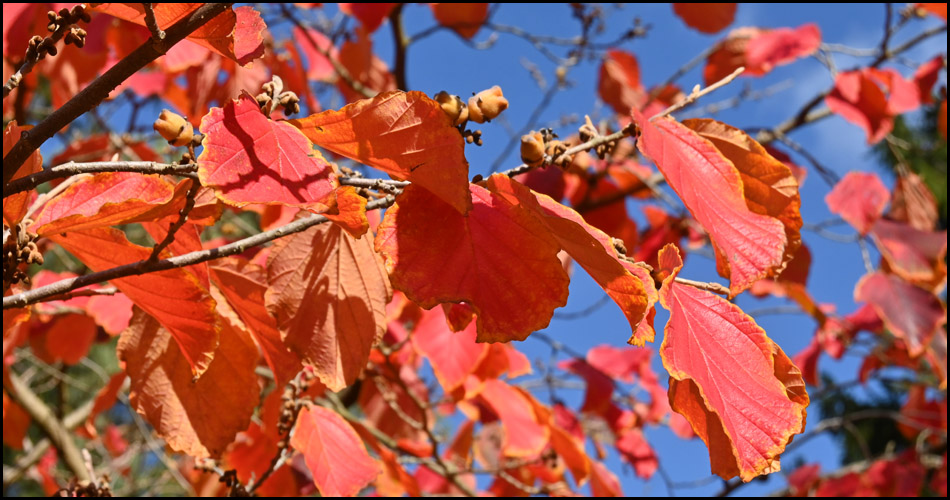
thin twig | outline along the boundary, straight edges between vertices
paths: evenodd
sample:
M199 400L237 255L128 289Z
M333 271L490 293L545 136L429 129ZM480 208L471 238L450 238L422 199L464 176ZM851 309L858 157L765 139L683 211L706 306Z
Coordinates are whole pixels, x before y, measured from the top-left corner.
M715 293L717 294L729 296L730 292L728 288L718 283L712 282L701 282L679 277L675 277L675 282L685 285L694 287L703 290Z
M87 173L118 172L130 172L146 174L171 175L183 175L192 174L197 171L197 165L193 164L186 165L136 161L104 161L82 163L70 162L47 169L43 171L14 180L4 189L4 197L24 191L30 190L46 182L56 179Z
M162 251L174 242L176 233L185 223L191 210L193 209L196 196L201 185L198 181L193 181L186 195L185 205L180 209L178 219L170 225L167 233L162 241L154 246L151 254L146 262L151 263L157 261Z
M143 3L145 14L145 23L151 34L153 41L158 42L165 40L166 34L159 26L156 19L152 3Z
M602 144L620 140L633 134L636 129L632 123L619 131L609 135L596 137L584 143L571 147L555 158L547 158L543 164L553 164L558 162L561 158L594 148ZM522 164L501 173L510 177L525 173L536 167L526 164Z
M704 96L728 84L745 71L745 67L739 67L730 74L709 86L703 89L695 88L688 96L659 113L650 118L650 121L669 115L678 110L689 105Z

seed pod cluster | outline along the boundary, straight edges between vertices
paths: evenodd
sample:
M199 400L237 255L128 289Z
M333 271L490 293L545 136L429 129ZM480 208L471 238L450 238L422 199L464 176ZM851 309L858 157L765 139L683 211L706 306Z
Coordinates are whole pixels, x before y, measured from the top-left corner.
M282 79L278 75L273 75L271 81L267 82L262 85L262 92L255 97L258 104L264 113L269 116L276 106L282 106L286 115L292 115L300 112L299 102L299 98L293 91L284 91Z
M469 120L479 123L489 122L503 112L508 106L508 102L503 95L502 90L498 85L473 95L468 101L468 108Z
M153 128L157 132L172 145L176 147L186 146L191 143L194 135L193 126L183 117L167 109L163 109L159 117L153 124Z

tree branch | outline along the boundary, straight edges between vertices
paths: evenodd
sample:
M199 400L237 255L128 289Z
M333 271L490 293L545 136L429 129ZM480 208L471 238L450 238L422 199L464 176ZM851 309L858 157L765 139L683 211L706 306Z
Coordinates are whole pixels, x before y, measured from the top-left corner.
M184 267L244 252L246 249L261 245L278 238L299 232L318 224L329 222L327 218L321 215L314 215L307 218L298 220L288 224L217 248L197 251L178 256L152 262L145 260L124 265L74 278L62 280L52 284L3 298L3 309L26 306L51 296L71 291L92 284L145 273ZM390 207L395 201L394 197L389 196L368 202L366 210Z
M120 61L32 129L23 133L18 141L3 159L3 185L6 186L14 174L29 156L57 132L83 114L97 106L103 100L120 84L151 62L164 54L167 50L218 15L230 8L230 3L215 3L203 5L176 23L166 31L166 38L160 43L156 43L151 39Z
M16 193L33 189L46 182L56 179L87 173L118 172L132 172L146 174L171 175L183 175L194 174L197 170L197 165L193 164L184 165L139 161L104 161L81 163L71 162L60 165L14 180L5 187L3 196L6 197Z

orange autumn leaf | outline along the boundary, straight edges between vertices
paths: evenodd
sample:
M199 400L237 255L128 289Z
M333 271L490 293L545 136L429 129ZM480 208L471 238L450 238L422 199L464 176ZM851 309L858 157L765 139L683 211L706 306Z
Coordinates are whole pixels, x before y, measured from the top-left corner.
M142 215L172 200L175 188L172 184L156 175L144 175L126 172L107 172L90 176L71 185L62 193L47 203L34 222L35 232L40 235L68 232L110 226L135 221Z
M278 387L282 387L300 371L301 365L299 357L288 349L283 343L274 318L270 315L265 306L265 294L267 290L266 270L240 258L234 257L216 261L210 266L211 278L230 306L238 315L260 348L267 364L271 369Z
M397 4L395 3L340 3L339 7L342 12L358 19L361 23L368 33L373 33L382 23L384 19L388 17L390 13Z
M610 238L601 231L588 224L581 215L546 196L535 193L505 175L495 174L488 180L489 191L505 198L508 202L518 206L532 214L550 234L561 248L583 267L621 309L625 315L633 333L637 331L639 325L646 315L648 304L648 295L642 280L628 270L625 263L621 262L619 254Z
M134 303L158 320L161 325L168 329L191 368L193 376L200 376L212 361L218 342L219 321L214 311L215 303L197 275L187 267L116 279L112 283ZM136 245L128 241L123 232L113 228L95 228L65 234L50 234L49 238L63 247L95 272L148 259L151 254L151 249Z
M98 328L93 318L82 314L66 314L58 317L50 328L45 334L45 353L50 356L49 362L61 362L68 365L75 365L87 354L96 338Z
M386 305L392 297L392 290L381 259L376 255L368 238L356 240L335 224L322 224L278 241L272 248L267 265L268 289L264 297L267 308L276 319L283 343L305 363L313 365L317 376L330 390L337 391L355 382L367 361L372 347L379 341L386 329Z
M760 144L743 131L718 121L707 119L684 120L683 124L711 142L737 169L742 180L743 196L749 209L756 214L766 215L781 221L785 229L786 245L782 267L789 263L801 245L800 229L803 223L800 211L801 201L799 194L799 185L790 168L767 152ZM717 258L717 264L727 262L726 258ZM724 276L729 275L727 270L719 273Z
M303 454L306 464L313 476L313 480L322 497L355 496L381 473L379 465L368 453L362 441L354 429L336 412L317 406L306 406L299 412L295 430L291 438L291 446Z
M205 136L202 142L204 149L198 159L198 175L203 185L214 188L216 194L223 202L240 207L252 203L279 204L306 209L315 212L326 211L327 200L337 183L330 166L319 153L313 150L310 141L296 128L282 121L274 122L264 115L254 98L244 91L238 99L227 102L223 108L215 107L202 119L200 129Z
M266 27L259 13L252 8L247 6L234 9L229 9L190 34L186 39L244 65L264 55L264 45L263 34ZM159 28L166 29L198 8L203 4L193 3L180 3L178 4L155 4L154 9L155 17ZM93 9L142 26L146 26L144 6L136 3L114 3L112 4L99 4Z
M352 186L340 186L331 195L329 211L322 214L345 230L354 238L358 239L369 230L369 221L367 217L366 207L368 200L358 194L358 190Z
M434 308L423 313L421 318L416 324L411 337L413 347L430 362L435 376L446 393L449 393L462 384L468 376L474 372L482 360L488 355L489 345L476 342L476 331L475 324L471 323L461 331L455 332L449 328L446 315L441 308Z
M639 64L636 56L628 52L620 50L608 50L599 68L598 95L617 113L623 116L628 114L633 107L638 107L644 103L647 97L646 92L641 82Z
M258 403L258 384L255 370L258 354L250 338L227 322L221 332L220 341L214 360L200 379L195 380L187 360L173 342L171 334L150 316L140 309L136 309L130 327L121 335L117 348L117 354L131 380L130 405L149 422L172 449L196 457L218 457L234 439L237 433L247 428L254 409Z
M918 3L914 5L919 9L931 14L936 17L940 18L946 22L947 20L947 3Z
M367 93L374 94L397 90L395 77L390 71L388 65L373 52L373 40L365 28L361 27L356 29L356 38L345 41L340 49L338 58L341 65L348 71L353 81L361 84L365 88L360 91L356 90L350 82L341 78L337 80L337 87L349 104L365 98Z
M548 443L550 432L549 427L541 425L529 395L520 391L501 380L491 379L485 380L478 399L493 411L501 422L503 433L501 447L502 454L506 457L532 457L539 453Z
M737 8L737 3L673 3L673 7L674 13L684 21L689 27L706 34L712 34L720 31L728 26L733 22Z
M660 300L671 314L660 351L664 365L670 374L670 403L674 411L684 415L709 449L712 472L726 479L739 475L745 483L760 475L778 470L778 456L794 435L803 432L808 399L800 372L755 322L738 307L711 293L673 281L683 265L677 249L670 244L660 252L661 267L671 270L660 291ZM742 369L742 377L735 376L735 369Z
M299 128L317 146L384 171L399 180L409 180L433 193L461 214L470 211L472 201L468 189L468 165L464 155L463 140L438 103L420 92L393 91L347 105L339 111L331 110L288 122Z
M442 26L453 29L460 36L466 39L471 39L478 31L487 18L488 10L488 3L430 3L429 5L436 20Z
M660 118L652 122L634 109L634 116L641 129L638 148L655 162L671 187L675 190L691 213L707 232L716 250L717 267L730 281L730 295L735 296L751 286L756 280L773 275L784 266L786 250L788 246L785 225L774 217L757 213L749 208L745 198L742 176L731 161L722 154L713 143L671 118Z
M29 190L3 197L3 219L6 224L11 227L17 224L24 216L31 200ZM24 161L11 178L11 181L42 171L43 158L38 148ZM4 130L3 139L3 152L4 158L20 139L22 133L33 127L29 126L19 126L15 120L7 124Z
M427 309L446 302L467 302L477 314L478 342L500 342L525 339L531 332L547 326L555 309L566 304L569 279L557 257L558 245L536 218L513 206L502 197L474 184L470 186L473 209L466 215L462 215L424 188L412 184L405 189L396 204L387 211L376 238L376 250L383 254L394 288L402 291L414 302Z

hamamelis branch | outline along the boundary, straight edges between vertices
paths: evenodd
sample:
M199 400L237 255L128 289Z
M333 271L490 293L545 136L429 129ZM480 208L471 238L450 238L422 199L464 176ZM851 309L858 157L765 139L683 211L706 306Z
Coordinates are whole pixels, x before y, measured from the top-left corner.
M320 214L295 221L275 229L257 234L216 248L197 251L165 259L153 261L144 260L74 278L65 279L52 284L3 298L3 309L22 307L35 303L47 297L64 293L93 284L125 277L184 267L241 253L250 248L264 244L278 238L306 230L310 227L330 221ZM394 197L389 196L371 201L367 204L366 210L385 208L392 205L395 201Z
M46 182L59 178L88 173L119 172L130 172L146 174L173 175L180 175L189 176L197 171L197 165L193 164L185 165L143 161L104 161L102 162L87 162L83 163L71 162L56 166L43 171L14 180L4 189L4 197L24 191L31 190Z
M165 39L158 43L150 38L137 49L124 58L78 93L65 104L47 117L34 128L23 133L18 141L3 159L3 183L5 187L15 173L28 157L57 132L80 116L99 105L119 85L148 64L164 54L174 45L229 8L231 3L215 3L203 5L177 22L167 30Z
M650 118L650 121L669 115L691 104L700 98L730 83L745 71L745 67L739 67L730 74L709 86L701 89L698 85L683 99Z
M563 158L584 151L595 148L600 145L615 141L618 141L628 136L633 135L636 130L636 126L632 122L619 131L609 135L596 137L588 141L569 148L558 156L553 158L546 156L542 165L548 165L557 163ZM525 173L535 168L525 163L501 173L510 177Z

